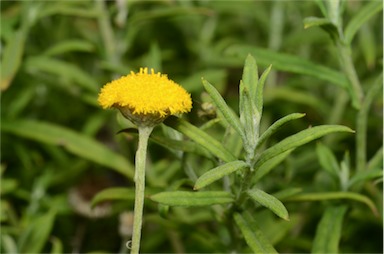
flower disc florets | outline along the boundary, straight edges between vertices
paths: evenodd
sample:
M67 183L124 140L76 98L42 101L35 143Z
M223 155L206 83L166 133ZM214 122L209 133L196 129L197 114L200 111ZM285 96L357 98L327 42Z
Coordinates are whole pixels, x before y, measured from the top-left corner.
M161 122L170 115L174 115L189 112L192 107L191 95L186 90L163 74L159 73L155 73L152 68L149 74L147 68L141 68L138 73L131 72L130 74L108 83L102 88L98 98L99 104L104 108L114 107L119 109L123 115L138 125L154 125Z

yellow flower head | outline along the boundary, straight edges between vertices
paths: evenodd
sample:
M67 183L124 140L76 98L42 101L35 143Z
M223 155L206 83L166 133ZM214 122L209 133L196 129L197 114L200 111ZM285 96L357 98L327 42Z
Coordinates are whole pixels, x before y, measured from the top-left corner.
M183 88L179 85L171 80L166 75L159 73L155 73L152 68L149 74L147 68L141 68L138 73L131 72L130 74L108 83L102 88L98 98L99 104L104 108L108 108L113 107L117 108L122 112L124 116L131 120L136 124L143 124L145 125L160 122L170 115L189 112L192 107L191 95Z

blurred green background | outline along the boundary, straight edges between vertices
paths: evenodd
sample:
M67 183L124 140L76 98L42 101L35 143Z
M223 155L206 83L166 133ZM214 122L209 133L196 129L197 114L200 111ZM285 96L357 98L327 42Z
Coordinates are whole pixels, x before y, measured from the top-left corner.
M272 143L310 126L325 124L342 124L355 129L357 112L345 96L343 85L345 77L339 64L337 49L329 35L319 27L304 29L303 19L310 16L323 16L315 1L122 1L1 1L1 8L1 193L2 253L23 252L112 252L125 251L125 238L119 234L119 213L132 209L132 196L127 196L127 202L107 203L99 207L101 213L95 214L86 209L95 193L109 186L132 186L133 165L137 139L135 135L115 135L119 130L131 126L113 110L102 110L97 104L97 96L100 88L109 81L143 67L149 67L166 74L192 94L193 111L184 117L198 127L215 117L215 110L206 106L210 103L201 83L202 76L217 88L232 108L237 112L239 83L245 58L249 52L255 57L261 72L272 63L272 71L265 86L265 101L262 126L266 126L285 115L296 112L306 113L306 117L288 125L274 136ZM144 231L143 252L230 252L225 245L226 236L221 234L209 211L179 209L177 217L165 219L160 216L157 205L146 200L146 227ZM360 192L372 198L379 210L379 217L375 217L369 209L359 204L351 203L354 209L344 223L340 252L382 252L383 241L382 214L382 182L362 187ZM302 203L287 206L292 218L290 224L276 222L272 215L263 221L279 252L309 252L318 222L326 204ZM337 188L320 167L315 150L316 142L297 150L264 182L265 188L276 191L289 187L325 191ZM382 71L383 29L381 9L359 29L351 44L353 61L364 90L367 91ZM151 172L148 176L148 186L154 190L164 190L186 176L174 153L152 141L149 147ZM374 167L382 168L382 96L375 96L368 114L367 129L367 159L375 158ZM322 140L341 162L345 152L349 151L352 162L351 169L355 166L355 138L351 135L332 135ZM347 24L369 1L348 1L344 3L343 23ZM295 61L300 66L316 65L327 69L305 75L295 70ZM219 138L226 133L221 126L209 130L212 135ZM153 134L162 137L166 129L158 126ZM203 172L208 167L204 162L198 172ZM199 161L195 161L193 167L199 167Z

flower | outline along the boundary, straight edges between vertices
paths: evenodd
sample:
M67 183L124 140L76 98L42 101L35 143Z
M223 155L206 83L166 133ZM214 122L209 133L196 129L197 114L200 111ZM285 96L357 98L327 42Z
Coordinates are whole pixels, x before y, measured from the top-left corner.
M141 68L138 73L131 72L130 74L108 83L102 88L98 98L99 104L104 108L109 108L114 107L120 110L123 115L137 125L151 126L161 122L170 115L174 115L189 112L192 107L191 95L186 90L176 83L168 78L165 74L155 73L153 69L148 74L148 68Z

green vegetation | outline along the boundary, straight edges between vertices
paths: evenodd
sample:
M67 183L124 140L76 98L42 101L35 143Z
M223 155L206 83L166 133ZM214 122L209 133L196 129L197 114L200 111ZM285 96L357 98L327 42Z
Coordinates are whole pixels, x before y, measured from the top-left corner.
M97 101L100 88L110 81L145 66L165 74L192 94L193 111L178 117L172 116L153 129L148 146L144 214L140 253L383 253L383 152L382 1L376 1L210 1L1 1L1 14L1 253L128 253L132 231L132 215L135 198L135 153L138 142L137 128L116 110L102 110Z

